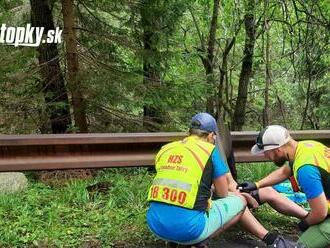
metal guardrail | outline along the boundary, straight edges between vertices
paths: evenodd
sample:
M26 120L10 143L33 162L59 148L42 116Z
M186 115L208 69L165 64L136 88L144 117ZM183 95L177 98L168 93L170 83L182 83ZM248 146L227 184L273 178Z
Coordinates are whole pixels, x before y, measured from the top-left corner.
M55 169L94 168L117 167L152 166L154 162L154 156L161 146L169 142L182 139L187 133L115 133L108 134L67 134L45 135L4 135L0 136L0 171L50 170ZM260 162L266 160L261 156L255 156L250 153L250 149L254 143L256 138L257 132L231 132L232 145L236 162ZM330 142L330 130L322 130L318 131L293 131L289 133L297 140L301 140L310 139L317 140L329 146Z

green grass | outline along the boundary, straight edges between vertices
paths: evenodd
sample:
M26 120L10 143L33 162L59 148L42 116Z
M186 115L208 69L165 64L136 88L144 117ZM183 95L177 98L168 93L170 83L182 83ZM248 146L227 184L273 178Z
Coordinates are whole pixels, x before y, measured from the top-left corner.
M238 171L238 181L241 182L246 181L250 181L254 182L259 180L273 171L277 168L273 163L240 163L242 164L237 164L236 167Z
M99 170L98 175L92 179L69 181L65 186L51 187L29 177L30 184L26 191L12 195L0 195L0 247L89 247L93 245L97 247L156 247L159 243L146 227L145 216L147 206L146 193L154 175L145 169L130 168L132 169L115 169ZM277 229L281 232L284 226L294 222L291 218L281 216L263 205L255 214L267 228ZM274 168L269 165L238 165L240 180L258 180ZM108 182L110 186L108 192L89 194L86 187L98 182Z
M120 242L136 244L137 247L154 240L149 233L145 224L146 200L146 192L152 178L145 169L100 170L97 177L91 180L77 180L69 182L65 187L52 188L44 184L31 180L29 188L24 192L13 195L0 195L0 247L36 247L40 246L47 247L80 247L89 242L94 241L99 243L103 247L111 247ZM90 197L85 187L97 182L110 182L111 186L107 194L95 194Z

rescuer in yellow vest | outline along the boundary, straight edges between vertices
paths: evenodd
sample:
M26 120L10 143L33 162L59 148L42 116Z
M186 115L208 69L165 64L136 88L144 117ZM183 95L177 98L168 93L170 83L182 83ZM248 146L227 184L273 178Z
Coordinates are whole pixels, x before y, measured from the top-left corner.
M281 167L256 183L246 182L239 185L240 191L249 192L253 192L278 183L286 179L290 178L294 189L299 190L305 193L311 209L309 213L304 216L298 224L299 229L303 232L298 241L305 248L326 248L330 247L330 156L329 148L321 143L312 140L296 141L290 136L288 130L281 126L277 125L272 125L267 127L259 133L256 143L250 151L254 154L263 153L266 158L274 162L276 165ZM285 164L286 160L290 163Z
M236 189L237 183L233 180L225 161L218 150L219 136L216 121L212 116L206 113L199 113L192 118L188 137L180 141L173 142L163 146L156 156L155 162L156 174L148 193L148 200L150 204L147 214L147 223L151 231L158 237L170 243L189 245L193 247L207 247L205 240L218 234L239 220L248 231L264 241L270 247L276 247L281 248L298 247L276 234L268 231L257 221L246 206L248 200L249 205L258 206L257 201L247 193L243 197ZM211 200L212 193L211 186L214 185L214 195L217 199Z

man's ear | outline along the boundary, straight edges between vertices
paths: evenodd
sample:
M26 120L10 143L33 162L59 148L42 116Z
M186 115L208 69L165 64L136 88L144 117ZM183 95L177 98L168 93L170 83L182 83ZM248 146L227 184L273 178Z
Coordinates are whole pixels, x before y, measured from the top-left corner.
M280 148L275 149L276 153L278 154L283 152L284 151L283 147L278 147Z
M214 142L213 135L215 134L212 132L207 135L207 140L208 142L213 144Z

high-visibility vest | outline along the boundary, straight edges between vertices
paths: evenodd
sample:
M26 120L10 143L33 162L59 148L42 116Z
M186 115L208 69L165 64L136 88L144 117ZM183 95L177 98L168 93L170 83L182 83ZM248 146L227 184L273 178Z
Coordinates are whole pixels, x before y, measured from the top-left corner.
M198 192L204 169L215 147L213 144L206 142L195 136L190 136L181 141L173 142L163 146L156 156L155 163L156 171L157 173L149 190L148 197L148 201L157 201L190 209L194 209L197 198ZM206 198L206 202L211 196L211 190L209 194ZM210 182L210 187L213 182Z
M309 140L305 140L307 141L302 141L298 142L297 148L293 165L293 175L301 191L302 191L299 183L297 175L298 171L302 166L307 165L311 165L317 167L320 171L322 184L324 188L324 191L327 197L328 205L328 214L330 214L330 180L330 157L328 153L327 147L321 143L315 141Z

